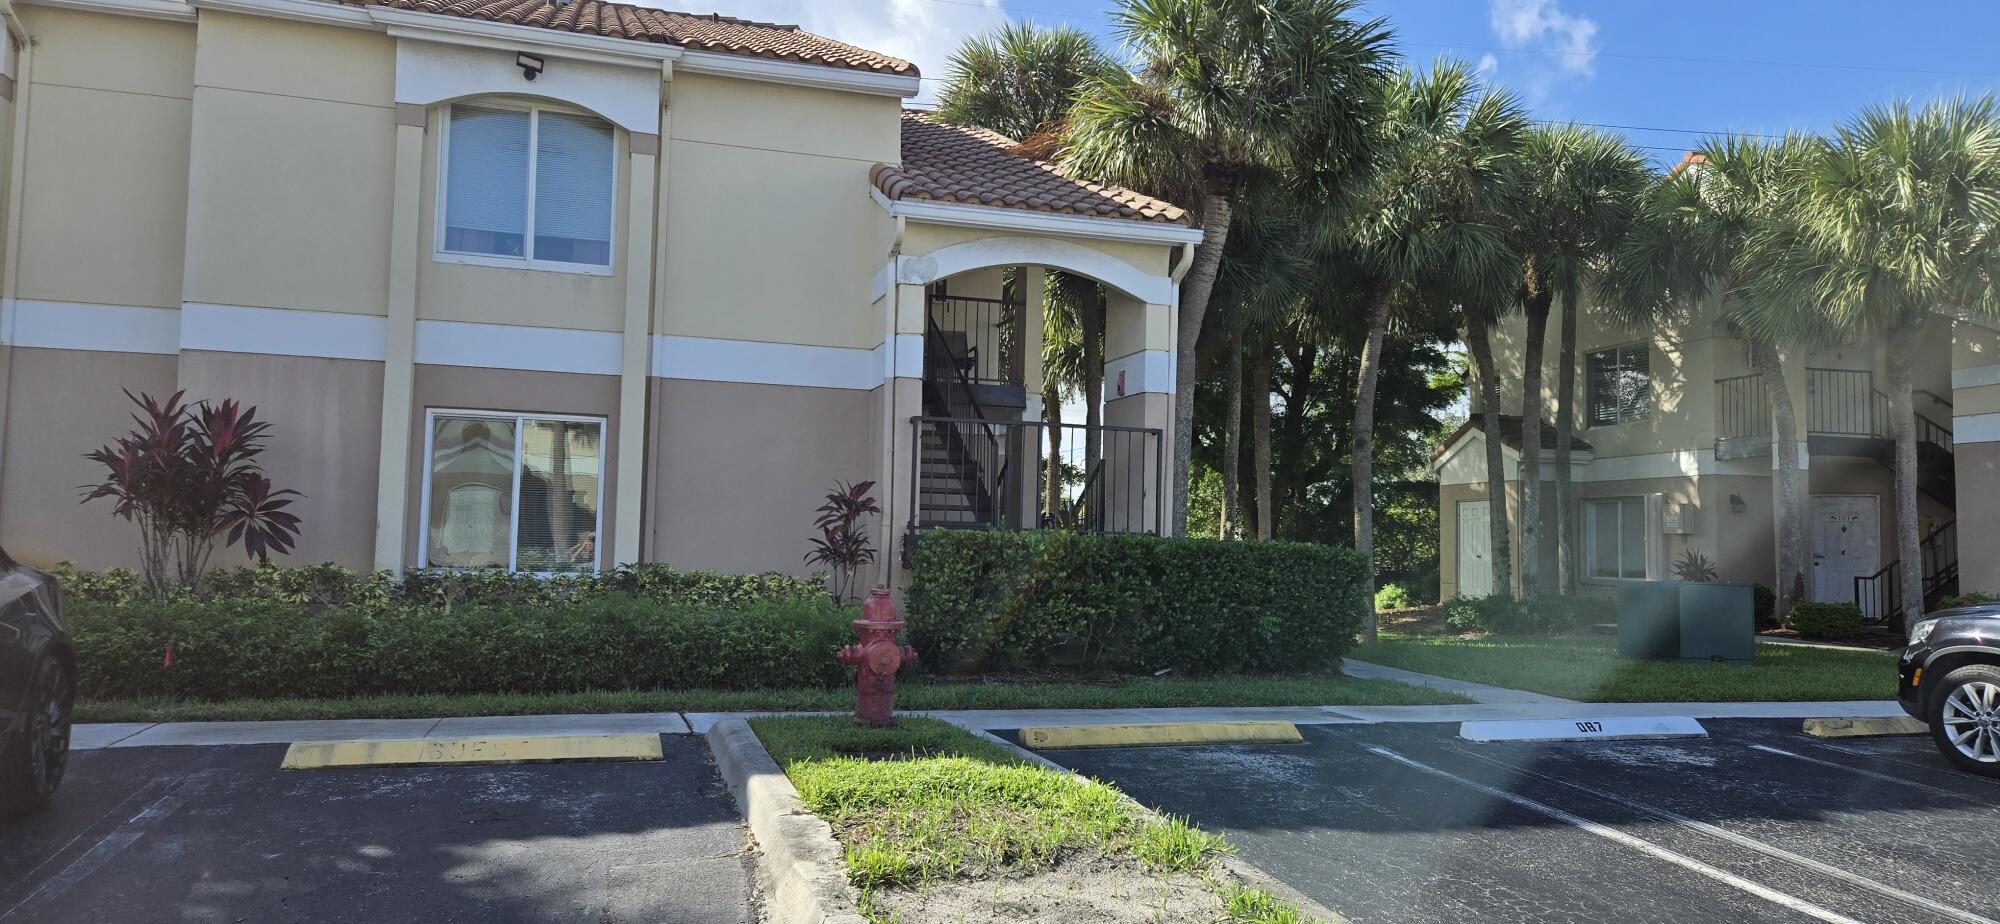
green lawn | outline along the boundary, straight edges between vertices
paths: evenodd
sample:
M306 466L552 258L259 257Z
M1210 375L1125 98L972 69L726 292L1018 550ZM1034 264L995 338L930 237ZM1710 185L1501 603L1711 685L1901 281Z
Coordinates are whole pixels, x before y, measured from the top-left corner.
M1112 787L1028 763L987 740L936 719L908 718L892 729L862 729L843 717L776 717L751 720L751 726L799 792L807 808L828 821L843 847L851 881L862 893L862 912L873 920L892 919L878 909L888 891L919 889L932 884L965 879L1017 880L1065 863L1119 865L1137 876L1184 874L1200 877L1219 894L1230 920L1261 923L1295 920L1267 895L1234 889L1208 876L1215 859L1234 851L1223 840L1177 820L1147 817Z
M76 722L136 722L448 717L453 716L651 712L842 711L853 708L854 691L843 690L791 689L752 691L637 691L560 694L497 694L450 696L382 696L347 699L290 699L214 701L135 700L84 700L77 705ZM898 707L907 709L1125 708L1206 706L1385 705L1464 703L1463 698L1393 682L1332 675L1163 680L1149 679L1096 683L1009 684L908 684L899 692Z
M1384 636L1380 642L1357 649L1351 656L1371 663L1572 699L1597 702L1691 702L1892 700L1897 682L1896 658L1884 653L1758 644L1755 666L1623 660L1617 657L1615 638L1600 635L1565 637L1499 637L1471 640L1449 637Z

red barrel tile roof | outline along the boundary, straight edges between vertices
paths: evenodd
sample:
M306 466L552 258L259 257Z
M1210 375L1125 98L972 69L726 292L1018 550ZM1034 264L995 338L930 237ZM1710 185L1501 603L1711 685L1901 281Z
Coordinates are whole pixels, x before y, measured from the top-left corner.
M1054 165L1016 152L1016 142L992 131L942 124L921 112L904 111L901 134L901 167L878 163L871 169L870 182L890 200L916 199L1098 217L1186 224L1189 220L1185 209L1126 188L1082 181L1062 174Z
M812 64L915 77L919 70L909 62L825 38L790 25L767 24L712 14L682 13L624 3L581 0L558 3L553 0L337 0L348 5L379 5L394 9L425 12L476 20L525 25L561 31L674 45L695 50Z

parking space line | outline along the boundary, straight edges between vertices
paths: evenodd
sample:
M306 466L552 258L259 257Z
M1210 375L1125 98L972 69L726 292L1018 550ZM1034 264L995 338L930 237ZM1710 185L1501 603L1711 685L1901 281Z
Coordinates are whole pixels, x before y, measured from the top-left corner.
M1812 741L1813 746L1834 751L1848 755L1929 772L1944 772L1950 774L1951 778L1964 780L1976 783L2000 786L2000 779L1988 778L1960 772L1947 767L1921 764L1843 746L1824 741ZM1970 798L1959 793L1953 795Z
M1857 920L1678 853L1614 828L1594 822L1552 806L1465 778L1445 770L1422 763L1385 748L1370 745L1365 748L1375 754L1436 777L1450 781L1577 827L1587 832L1614 842L1829 924L1863 924Z
M4 921L45 894L52 898L68 891L141 837L152 823L173 813L207 786L222 771L198 770L186 776L164 794L100 839L83 853L0 914L0 921Z
M2000 924L1994 920L1908 892L1849 871L1666 809L1623 797L1486 756L1461 749L1453 749L1464 756L1529 777L1563 786L1611 803L1676 824L1764 855L1858 887L1888 898L1968 924Z
M1766 745L1753 743L1748 746L1759 751L1787 757L1813 764L1842 770L1870 778L1953 799L1964 800L1971 798L1965 794L1894 776L1849 765L1821 759ZM1869 755L1852 752L1845 752L1865 757Z

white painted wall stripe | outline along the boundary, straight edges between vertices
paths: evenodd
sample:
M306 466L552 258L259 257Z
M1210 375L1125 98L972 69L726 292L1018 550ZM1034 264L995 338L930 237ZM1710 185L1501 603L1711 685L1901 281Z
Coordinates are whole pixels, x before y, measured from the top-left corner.
M868 390L882 385L885 361L880 348L864 349L658 335L652 338L652 375L661 378Z
M2000 363L1952 370L1952 388L1963 389L2000 384Z
M387 323L384 317L358 314L191 303L182 304L178 343L181 350L202 350L376 361L384 360Z
M1174 355L1168 351L1146 350L1125 355L1105 363L1104 396L1107 400L1144 393L1172 394L1174 385ZM1120 392L1121 374L1123 378L1123 392Z
M895 337L893 360L886 345L879 345L873 350L881 367L882 378L921 378L923 373L924 344L922 335L910 334L900 334Z
M619 333L433 320L416 321L414 352L416 363L454 366L607 375L619 375L622 365L622 337Z
M2000 413L1976 414L1953 417L1953 436L1955 444L2000 442Z
M169 308L120 306L48 301L18 300L12 304L3 341L14 346L171 355L179 350L181 311Z

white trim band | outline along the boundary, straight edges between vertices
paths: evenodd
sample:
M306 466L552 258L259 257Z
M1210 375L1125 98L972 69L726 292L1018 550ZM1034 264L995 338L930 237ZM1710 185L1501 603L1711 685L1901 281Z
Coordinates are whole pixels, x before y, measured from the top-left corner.
M1074 272L1096 280L1150 305L1172 305L1178 287L1168 276L1152 274L1094 248L1061 239L1010 234L951 244L920 256L902 255L897 259L896 284L924 285L976 269L1010 266L1041 266ZM984 211L999 212L1004 210L984 207Z
M1104 372L1103 395L1106 401L1147 393L1172 394L1174 389L1173 354L1167 351L1143 350L1105 362Z
M847 68L684 49L675 66L676 70L827 89L908 98L917 95L921 86L919 77Z
M178 349L375 361L384 361L387 330L386 318L379 316L304 310L263 308L195 303L184 303L180 311Z
M601 375L619 375L622 367L622 335L614 332L562 329L436 320L417 320L413 356L418 364Z
M1953 439L1955 444L1984 443L2000 442L2000 412L1953 417Z
M652 376L663 378L703 381L869 390L882 386L885 368L880 347L865 349L663 335L652 337Z
M1966 389L1992 385L2000 385L2000 363L1952 370L1951 379L1953 389Z
M8 329L0 332L0 342L21 347L173 355L179 351L181 317L178 309L27 300L16 300L7 313Z

